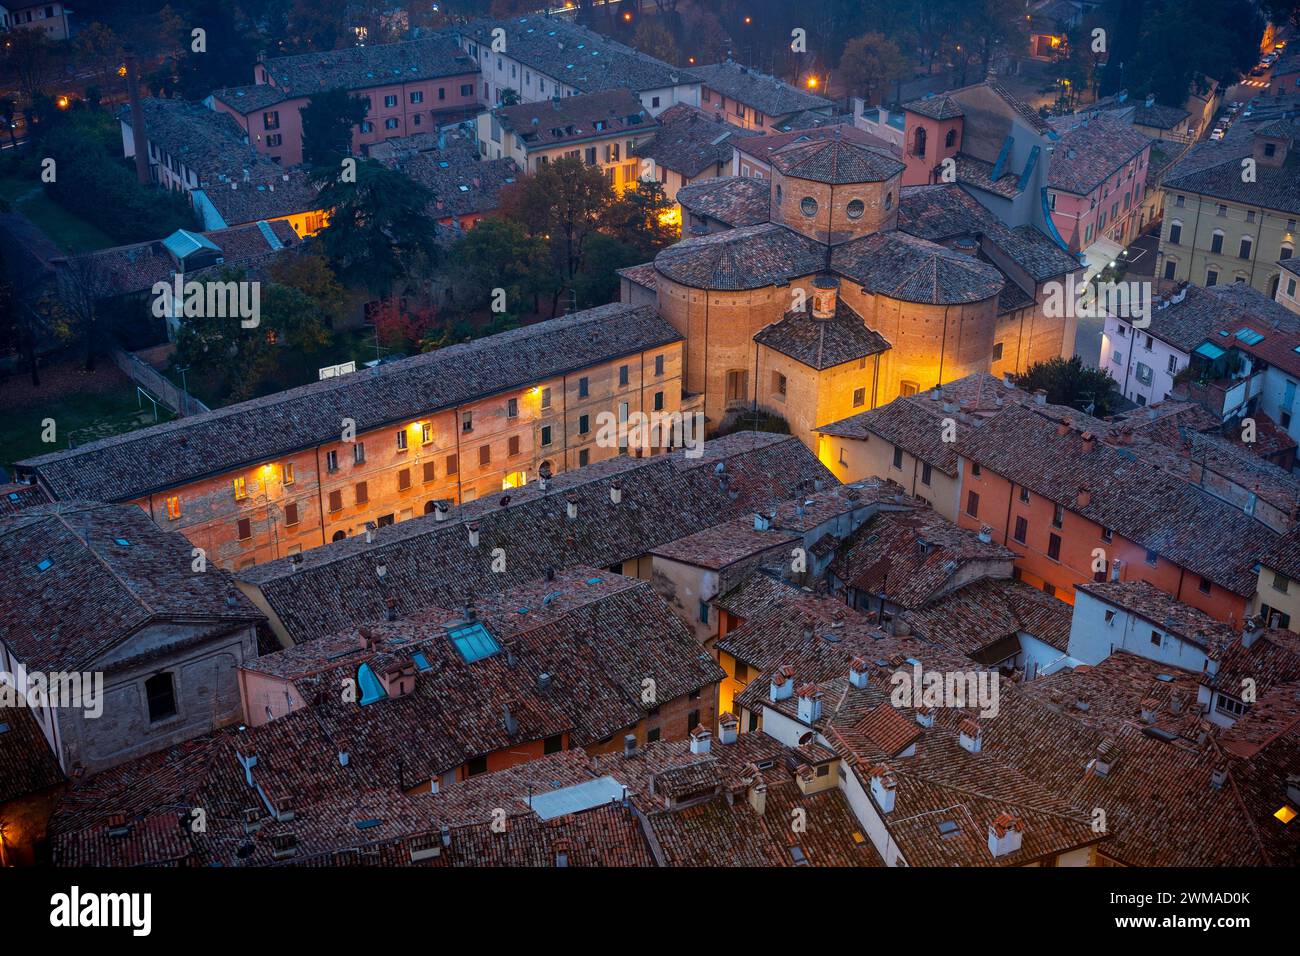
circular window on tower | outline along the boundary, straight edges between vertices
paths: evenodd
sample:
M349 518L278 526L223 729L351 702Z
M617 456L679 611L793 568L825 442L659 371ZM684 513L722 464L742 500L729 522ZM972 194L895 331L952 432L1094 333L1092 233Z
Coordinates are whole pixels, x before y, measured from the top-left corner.
M812 217L816 215L818 208L818 204L815 198L809 196L802 199L800 205L801 210L804 215L808 217Z
M849 218L855 220L860 219L863 215L865 210L865 206L863 201L859 199L853 199L847 204L846 213Z

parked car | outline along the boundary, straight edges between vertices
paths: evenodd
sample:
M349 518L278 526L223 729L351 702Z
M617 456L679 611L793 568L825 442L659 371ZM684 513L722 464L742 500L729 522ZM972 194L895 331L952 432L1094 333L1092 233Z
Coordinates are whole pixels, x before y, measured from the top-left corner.
M1226 131L1221 127L1216 127L1211 133L1209 137L1211 141L1219 141L1223 139Z

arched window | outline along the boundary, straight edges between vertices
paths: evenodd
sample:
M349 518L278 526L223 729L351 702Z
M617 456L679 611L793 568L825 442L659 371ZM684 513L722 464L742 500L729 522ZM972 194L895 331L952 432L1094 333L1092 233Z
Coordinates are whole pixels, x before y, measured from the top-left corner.
M332 542L335 542L343 540L347 537L346 531L340 530L334 533L331 539Z
M914 134L913 155L920 157L924 157L926 153L926 140L927 134L924 127L918 127Z
M426 515L433 513L436 507L436 502L433 500L427 501L422 512Z
M951 129L947 131L945 138L945 148L949 149L954 146L956 135L955 129Z
M1212 235L1210 251L1213 253L1221 253L1223 245L1224 233L1221 229L1215 229Z

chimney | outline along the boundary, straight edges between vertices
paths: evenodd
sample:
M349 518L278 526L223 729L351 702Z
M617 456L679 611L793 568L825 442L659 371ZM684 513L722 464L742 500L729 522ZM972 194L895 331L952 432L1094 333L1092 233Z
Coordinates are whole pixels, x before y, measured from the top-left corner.
M1058 423L1056 430L1056 434L1059 436L1065 436L1069 434L1071 430L1071 422L1067 419L1063 418Z
M503 724L508 736L513 736L517 733L519 728L517 721L513 716L508 705L504 703L502 707Z
M1226 765L1220 765L1213 770L1210 779L1211 787L1216 790L1221 789L1226 780L1228 772Z
M787 664L774 671L770 684L770 701L777 702L789 699L793 694L793 668Z
M810 683L803 686L798 690L797 713L798 719L805 724L813 724L822 717L822 693L815 684Z
M467 524L469 544L471 548L476 548L479 546L480 539L479 524L476 520Z
M1159 701L1153 698L1147 698L1141 701L1140 708L1141 719L1143 723L1149 725L1154 723L1159 709Z
M859 689L865 689L868 685L868 664L862 657L854 657L850 663L849 672L849 681L852 686Z
M767 784L759 777L750 785L748 793L748 800L751 806L760 817L765 814L767 794Z
M882 764L872 768L870 779L871 794L882 813L889 814L894 810L897 782L888 765Z
M631 759L635 754L637 747L637 739L635 734L630 733L624 736L623 747L623 755L625 759Z
M397 611L397 602L395 597L391 595L386 599L385 619L390 622L396 620L398 616Z
M1123 563L1121 559L1114 559L1111 564L1111 571L1110 580L1113 582L1119 582L1121 569Z
M833 276L819 276L813 280L813 299L812 318L822 320L833 318L836 311L839 280Z
M927 729L933 727L935 719L935 708L923 705L915 709L915 718L918 725Z
M406 696L414 691L416 680L416 667L412 661L404 661L393 659L381 668L377 676L387 695L391 698Z
M566 496L567 506L567 517L572 520L577 518L578 514L578 497L574 494L570 494Z
M1022 845L1024 826L1022 819L1005 812L998 815L989 825L988 840L989 851L996 859L1014 853L1020 849Z
M978 533L978 540L983 543L991 543L992 528L986 525L982 525Z
M754 529L757 531L766 531L771 529L772 517L771 513L759 512L754 512Z
M1261 629L1260 628L1258 618L1254 617L1250 617L1243 622L1243 626L1241 642L1244 649L1249 649L1259 638Z
M609 491L610 500L612 504L619 504L622 499L622 493L623 483L621 479L614 479L611 483Z
M131 123L134 157L137 179L143 185L149 185L151 181L148 158L147 138L139 85L139 66L137 57L133 51L128 51L124 57L127 74L128 94L131 110Z
M690 741L689 745L691 753L703 755L710 754L712 733L701 725L697 725L691 732L689 736Z
M1148 93L1145 100L1145 107L1150 108L1155 105L1155 93Z
M373 650L378 646L373 633L368 626L362 626L358 628L358 636L361 649L366 650Z
M545 693L549 691L552 685L552 679L550 673L544 672L538 675L537 682L537 689L539 693Z
M1034 390L1034 400L1036 404L1041 406L1046 404L1047 400L1047 393L1045 389L1040 388Z
M434 513L436 522L440 522L445 521L449 511L449 502L445 500L439 500L435 502L435 508Z
M1095 435L1091 432L1085 432L1081 435L1082 439L1083 452L1087 453L1092 451L1095 446Z
M971 718L965 718L959 726L959 742L962 748L971 753L979 753L982 748L982 731L977 721Z
M718 735L719 743L725 746L735 744L738 738L739 719L729 712L724 711L718 718Z
M1007 371L1003 373L1003 385L1009 389L1016 389L1014 378L1011 372Z

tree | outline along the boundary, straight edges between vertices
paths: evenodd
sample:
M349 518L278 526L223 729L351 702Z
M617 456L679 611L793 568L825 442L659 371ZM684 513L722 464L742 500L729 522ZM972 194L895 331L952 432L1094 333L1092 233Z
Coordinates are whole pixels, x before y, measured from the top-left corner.
M452 251L450 259L457 264L457 285L464 290L463 297L474 311L490 307L495 288L504 290L505 314L520 315L528 311L539 312L540 295L555 292L556 278L551 268L548 244L539 236L530 236L519 223L505 218L491 217L481 221L460 240Z
M1041 388L1046 390L1048 402L1072 407L1098 417L1103 417L1111 413L1111 407L1114 401L1114 381L1102 370L1085 366L1078 355L1066 360L1060 356L1032 365L1016 380L1019 386L1029 391Z
M16 78L20 89L29 100L44 91L52 77L56 49L44 32L38 29L14 29L5 34L2 63L5 72Z
M1125 86L1136 96L1154 93L1158 102L1182 106L1190 92L1205 92L1207 77L1224 85L1235 81L1257 61L1259 41L1264 25L1262 16L1250 0L1126 0L1139 8L1140 19L1130 30L1136 37L1111 29L1106 36L1116 36L1116 46L1109 52L1102 92L1113 92Z
M181 50L176 69L180 92L186 99L201 100L215 89L248 83L257 52L254 34L249 23L234 0L190 0L181 19L181 32L177 39Z
M676 216L676 204L668 200L661 183L657 181L641 181L633 188L627 189L609 208L604 217L603 231L637 251L638 261L646 261L678 239L680 234L679 221Z
M502 190L499 203L503 214L520 222L531 235L543 237L549 243L552 261L564 281L552 294L551 315L556 313L561 292L571 287L582 266L587 239L597 231L615 198L600 168L585 165L579 159L567 157L541 166L535 173Z
M283 381L284 369L296 358L304 359L308 365L318 364L315 360L329 344L331 336L313 302L300 291L274 283L261 283L259 325L246 329L242 322L227 317L202 315L185 317L178 328L176 362L189 367L194 377L213 391L239 401L297 383ZM242 269L223 268L208 279L218 282L244 282L249 280Z
M676 42L670 32L656 19L645 18L640 20L631 39L631 46L644 53L669 63L677 63L680 55Z
M686 42L688 51L694 54L696 64L715 63L723 60L732 46L732 39L716 15L708 10L692 6L682 16L683 24L682 28L683 42Z
M871 32L848 41L841 59L839 71L840 77L849 89L860 94L868 104L881 103L888 94L890 84L901 80L908 70L908 62L894 42L881 33Z
M330 51L353 43L354 38L345 28L348 0L296 0L288 18L287 37L294 48L290 52Z
M121 40L110 28L99 22L93 21L78 32L73 42L78 66L89 66L96 77L102 79L108 76L115 75L116 69L122 58L123 48Z
M350 154L354 127L362 122L366 114L365 101L348 93L345 89L338 88L312 95L307 105L299 110L302 124L303 162L309 166L327 166L337 171L341 158Z
M380 297L391 295L399 284L412 279L436 261L435 224L426 211L435 198L427 188L398 171L389 169L375 160L356 161L354 181L347 181L337 172L319 168L313 172L313 179L320 188L318 203L329 212L329 225L314 237L339 279L367 288Z
M326 259L318 254L301 252L294 255L284 255L274 258L266 269L267 277L277 284L295 289L307 296L333 327L344 315L346 293Z
M3 116L3 120L11 138L11 145L16 146L15 118L17 111L17 107L16 103L12 97L7 97L0 100L0 116Z
M437 312L432 307L424 305L411 306L404 304L402 298L394 297L384 301L371 314L374 323L376 336L380 344L387 349L410 353L423 350L423 343L430 338L438 324Z
M95 371L95 360L102 346L101 313L103 301L114 292L112 278L96 256L77 256L68 259L60 266L57 279L58 305L56 312L56 330L60 338L79 345L83 351L83 366L86 372Z

